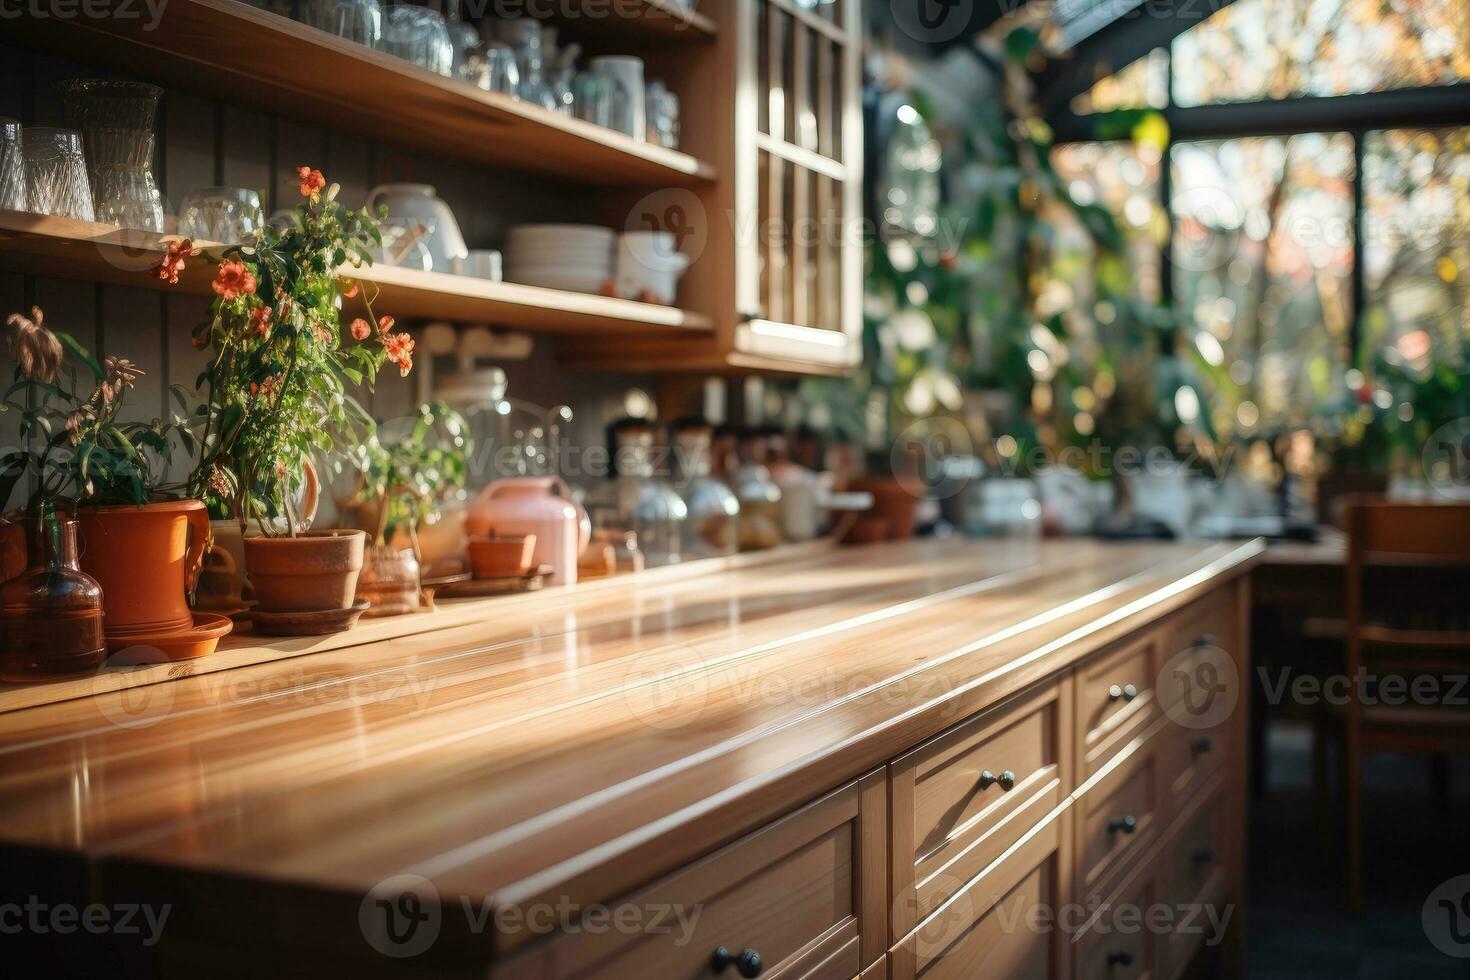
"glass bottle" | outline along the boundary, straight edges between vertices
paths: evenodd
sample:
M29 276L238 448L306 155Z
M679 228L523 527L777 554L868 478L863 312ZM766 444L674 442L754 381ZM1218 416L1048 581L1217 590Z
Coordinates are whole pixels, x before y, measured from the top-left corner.
M780 487L773 481L766 465L768 448L765 435L751 429L743 434L740 443L741 464L734 477L735 491L740 502L743 518L740 527L740 546L742 550L757 550L776 546L784 542L781 533L782 495Z
M685 558L721 556L735 554L739 543L740 503L728 485L712 476L713 454L713 427L702 419L690 418L675 422L672 427L676 486L689 512L683 526L682 549Z
M609 447L612 460L612 474L589 492L585 504L594 527L619 533L633 532L649 567L680 562L683 530L688 514L686 503L671 486L654 477L654 428L646 420L628 418L613 424L609 430Z
M103 597L100 585L78 568L77 523L47 506L39 515L21 520L27 536L27 571L0 587L0 680L25 682L96 671L105 661L107 652L103 631Z

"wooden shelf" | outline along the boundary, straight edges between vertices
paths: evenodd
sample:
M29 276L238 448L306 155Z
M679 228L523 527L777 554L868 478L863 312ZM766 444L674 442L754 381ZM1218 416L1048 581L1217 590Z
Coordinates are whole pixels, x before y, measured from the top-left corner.
M714 329L709 318L675 308L594 295L377 265L351 272L354 277L378 287L375 310L403 319L438 319L510 327L545 333L593 335L699 334ZM0 210L0 268L22 273L141 287L157 287L208 296L213 268L201 257L188 262L178 285L168 286L146 272L160 257L166 236L118 229L110 225Z
M563 23L632 40L665 41L684 39L691 41L711 41L718 33L717 24L708 16L671 0L622 0L618 3L610 3L606 0L563 0L556 19Z
M483 164L605 185L662 187L695 185L715 180L714 168L693 157L431 73L408 62L233 0L173 0L155 24L129 3L130 15L104 14L84 18L24 17L7 23L8 36L66 57L314 122L322 121L384 141ZM675 28L678 23L667 13L633 22ZM650 10L674 6L671 0L640 0ZM105 7L119 6L128 0L97 0ZM607 8L594 0L581 0L590 10Z

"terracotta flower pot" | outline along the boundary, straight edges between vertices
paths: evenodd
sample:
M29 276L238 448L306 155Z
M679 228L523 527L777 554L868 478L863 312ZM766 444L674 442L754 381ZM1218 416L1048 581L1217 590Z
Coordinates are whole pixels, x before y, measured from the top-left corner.
M470 564L474 577L478 579L491 579L524 575L531 567L538 536L532 534L519 537L494 538L476 537L470 539L468 548Z
M345 609L353 605L358 580L364 561L366 534L360 530L322 530L294 537L246 537L243 542L246 569L259 609L269 612L322 611Z
M82 539L81 568L103 588L105 633L111 639L192 629L194 623L185 594L192 589L211 535L206 505L197 500L160 502L139 507L130 505L79 508L77 517Z

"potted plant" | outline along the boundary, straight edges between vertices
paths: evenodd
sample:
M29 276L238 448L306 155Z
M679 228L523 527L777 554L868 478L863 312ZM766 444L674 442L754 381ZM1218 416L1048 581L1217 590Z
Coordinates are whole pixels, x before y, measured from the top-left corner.
M169 660L206 654L231 627L227 618L192 616L186 600L209 536L203 502L183 497L184 484L167 480L175 442L191 443L186 420L176 414L170 421L125 422L119 417L126 394L144 373L127 359L110 357L99 363L69 336L46 331L39 308L28 318L13 315L8 322L12 349L29 345L38 350L69 353L70 358L21 359L20 377L7 393L5 408L20 415L22 437L31 437L29 450L12 450L0 466L5 474L0 491L7 498L20 478L29 475L31 490L26 509L36 551L67 552L78 533L86 543L80 566L102 587L106 646L156 648ZM88 373L83 383L74 360Z
M359 449L360 480L352 508L362 529L374 536L358 588L358 598L372 603L368 615L388 615L412 611L419 606L420 570L436 565L442 574L446 558L455 562L451 574L462 570L466 545L464 493L470 443L463 417L443 403L422 404L414 417L371 439ZM445 518L445 507L457 504L457 517Z
M312 479L311 458L337 459L360 442L371 420L349 393L349 385L374 383L378 370L391 360L405 377L411 368L414 343L407 333L395 332L392 317L375 317L364 285L339 274L343 266L371 264L371 249L382 243L377 224L365 209L355 211L337 203L338 185L329 186L320 171L301 166L297 171L302 200L284 227L267 226L253 240L212 250L207 258L216 265L211 319L195 330L195 345L212 356L199 381L206 401L198 410L201 452L190 487L210 497L244 529L252 526L260 536L245 538L242 554L260 612L339 612L351 609L364 552L364 532L353 529L310 530L310 518L299 511L295 493ZM172 245L153 273L174 282L193 245L185 239ZM340 311L343 303L361 298L368 318L355 317L344 336Z

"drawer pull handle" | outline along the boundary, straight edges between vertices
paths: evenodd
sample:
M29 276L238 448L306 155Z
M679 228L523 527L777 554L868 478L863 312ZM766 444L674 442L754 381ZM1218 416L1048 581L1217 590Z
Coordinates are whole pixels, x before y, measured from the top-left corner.
M1213 747L1213 740L1207 736L1202 736L1194 741L1191 746L1193 754L1197 756L1210 752Z
M751 980L760 976L764 968L760 954L752 948L744 948L738 955L730 953L726 946L721 945L715 950L711 958L711 968L716 973L720 973L733 964L740 976Z
M1117 951L1109 954L1106 962L1108 967L1120 966L1125 967L1131 966L1133 962L1133 958L1132 954L1126 951Z
M1004 770L997 776L991 770L987 769L981 772L979 785L982 790L993 784L999 784L1003 790L1010 791L1016 784L1016 774L1010 770Z
M1109 698L1114 701L1121 699L1126 702L1130 702L1138 696L1138 691L1135 685L1130 683L1120 686L1115 684L1110 686L1108 690Z
M1196 864L1209 864L1213 862L1215 857L1215 852L1211 849L1206 847L1196 850L1192 855L1192 861Z
M1111 820L1108 825L1109 832L1114 833L1121 832L1127 834L1133 834L1137 826L1137 821L1134 815L1129 814L1122 817Z

